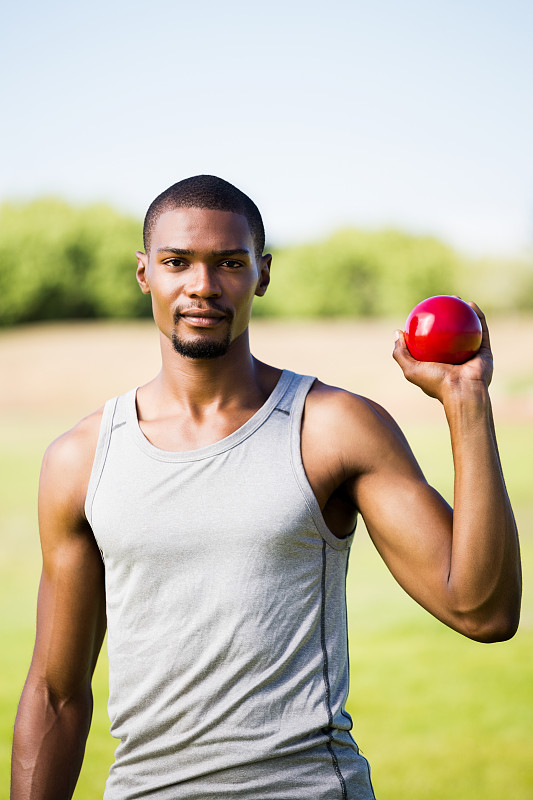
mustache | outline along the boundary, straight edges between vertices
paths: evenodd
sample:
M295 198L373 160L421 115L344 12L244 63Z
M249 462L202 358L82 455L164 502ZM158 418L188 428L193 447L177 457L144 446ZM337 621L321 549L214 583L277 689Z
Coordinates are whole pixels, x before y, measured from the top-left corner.
M215 311L222 314L231 322L234 316L233 310L215 302L213 302L208 304L193 303L183 307L181 307L174 312L174 322L176 325L180 317L185 313L192 310L197 311Z

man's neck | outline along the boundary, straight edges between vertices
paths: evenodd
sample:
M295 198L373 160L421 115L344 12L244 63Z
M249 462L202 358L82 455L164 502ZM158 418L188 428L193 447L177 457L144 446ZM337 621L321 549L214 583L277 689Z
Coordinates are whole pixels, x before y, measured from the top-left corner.
M265 371L270 369L256 360L250 353L248 329L233 341L225 355L213 359L187 358L177 353L168 339L161 334L162 370L152 384L150 393L151 399L161 406L177 405L184 409L188 409L193 416L202 415L202 410L217 408L222 409L230 405L235 404L247 406L257 404L261 405L270 390L270 380L265 381Z
M186 358L173 351L172 344L162 339L163 360L161 372L154 380L139 389L136 396L139 425L146 438L157 447L171 451L184 451L196 449L221 440L235 431L248 421L266 401L273 391L281 375L281 370L264 364L253 357L248 346L248 331L234 341L226 354L215 359L194 359Z

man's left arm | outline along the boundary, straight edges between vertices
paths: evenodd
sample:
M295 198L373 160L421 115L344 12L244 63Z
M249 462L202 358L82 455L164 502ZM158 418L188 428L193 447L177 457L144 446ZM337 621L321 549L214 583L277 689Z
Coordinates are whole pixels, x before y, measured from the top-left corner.
M444 623L472 639L489 642L507 639L515 633L519 619L521 592L520 556L516 525L503 478L493 424L488 388L492 374L492 357L487 329L482 313L477 310L482 320L483 338L481 352L462 366L417 362L406 348L403 332L399 332L394 354L406 378L442 402L449 424L455 469L454 510L427 482L403 434L387 412L371 400L316 383L307 399L302 432L302 453L308 478L326 515L350 505L361 513L373 542L395 579L416 601Z
M497 445L488 388L492 375L492 357L486 321L480 310L474 307L482 322L483 342L478 355L463 365L425 364L412 358L406 346L403 334L399 332L394 355L406 378L424 391L442 402L450 430L455 475L452 532L449 553L449 572L446 582L446 591L458 619L462 618L461 628L463 633L481 641L501 640L513 635L518 625L521 590L520 556L516 524L504 481Z

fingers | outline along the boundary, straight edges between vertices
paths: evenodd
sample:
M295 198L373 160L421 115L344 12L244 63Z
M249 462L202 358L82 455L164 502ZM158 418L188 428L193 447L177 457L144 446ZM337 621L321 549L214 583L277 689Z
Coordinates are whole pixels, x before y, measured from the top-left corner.
M411 354L407 346L404 332L401 330L395 330L394 335L395 345L394 343L393 357L404 373L408 380L410 380L409 375L419 362L416 361Z
M470 301L468 304L475 312L480 320L481 325L482 329L482 338L481 349L487 348L491 352L490 337L485 316L484 314L475 302Z
M400 330L396 330L394 335L395 339L395 344L393 352L393 357L400 367L406 380L422 389L427 395L434 398L438 396L438 387L442 381L445 365L428 362L420 362L412 356L406 344L404 332Z

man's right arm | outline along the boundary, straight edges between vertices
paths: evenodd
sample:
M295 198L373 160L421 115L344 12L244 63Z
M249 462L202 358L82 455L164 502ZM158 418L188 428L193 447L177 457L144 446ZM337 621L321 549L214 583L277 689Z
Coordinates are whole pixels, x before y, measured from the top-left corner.
M84 514L84 502L98 435L100 413L85 420L50 446L44 458L39 489L39 519L43 564L38 600L36 641L32 661L20 702L14 731L11 788L11 800L66 800L72 797L81 766L92 715L91 680L106 629L104 573L101 556Z

